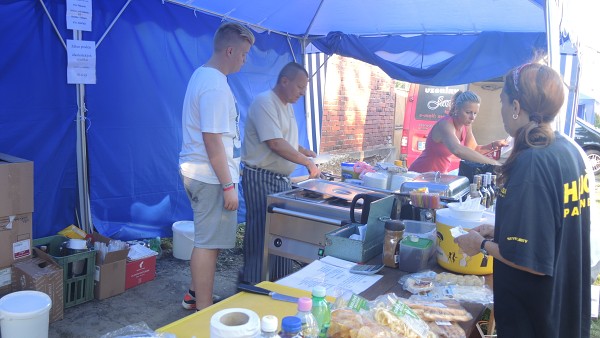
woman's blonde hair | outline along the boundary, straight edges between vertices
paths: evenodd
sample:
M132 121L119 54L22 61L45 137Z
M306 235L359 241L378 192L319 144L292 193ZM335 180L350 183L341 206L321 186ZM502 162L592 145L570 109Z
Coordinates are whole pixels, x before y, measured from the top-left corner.
M481 100L479 96L475 93L471 91L464 91L458 90L452 97L450 105L449 115L456 116L456 112L462 108L465 105L469 103L475 103L480 104Z

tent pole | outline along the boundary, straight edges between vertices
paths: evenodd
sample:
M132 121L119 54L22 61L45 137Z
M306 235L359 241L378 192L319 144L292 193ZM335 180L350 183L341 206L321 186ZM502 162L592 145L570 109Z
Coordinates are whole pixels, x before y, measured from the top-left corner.
M89 234L93 233L93 226L91 220L89 193L87 157L86 119L85 92L85 84L76 84L77 99L78 111L76 120L77 124L76 128L77 134L77 145L76 149L77 157L78 184L79 206L79 224L81 228ZM82 32L79 30L74 30L73 33L74 40L82 40Z
M560 67L560 38L561 34L560 29L561 18L560 14L563 3L559 0L546 0L545 4L546 36L547 36L548 60L549 66L562 75ZM563 132L565 129L566 109L566 101L565 103L555 118L554 123L554 129Z

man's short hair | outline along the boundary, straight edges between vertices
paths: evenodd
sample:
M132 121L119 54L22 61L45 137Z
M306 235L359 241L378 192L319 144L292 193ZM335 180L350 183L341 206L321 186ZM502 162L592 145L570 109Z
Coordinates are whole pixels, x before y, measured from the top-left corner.
M232 22L225 22L218 28L214 36L213 43L213 49L216 51L221 51L232 45L237 44L241 42L246 41L253 45L255 41L255 38L252 32L247 28L240 24Z
M305 68L301 65L295 62L290 62L283 67L279 74L277 79L277 83L280 83L281 80L284 76L290 80L294 80L298 73L303 72L308 78L308 73Z

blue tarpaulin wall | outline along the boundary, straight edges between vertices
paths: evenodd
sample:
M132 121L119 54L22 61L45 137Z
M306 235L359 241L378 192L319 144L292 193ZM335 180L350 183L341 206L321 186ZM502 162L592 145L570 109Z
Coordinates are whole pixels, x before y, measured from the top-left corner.
M126 1L93 1L92 32L83 32L83 40L98 42L126 3L126 8L96 50L97 84L85 86L87 155L92 223L103 235L123 239L171 235L171 223L193 217L178 175L178 155L181 139L181 106L187 82L194 69L207 60L210 54L213 34L223 17L263 28L241 72L228 76L241 111L241 129L242 133L247 108L255 95L273 86L280 67L292 60L302 61L300 42L312 42L334 53L351 56L379 66L396 79L438 85L467 83L502 75L510 68L531 59L538 48L546 49L543 1L526 2L521 0L467 1L460 5L453 1L379 1L374 3L355 0L291 0L287 2L268 0L249 2L244 0ZM35 164L34 201L34 238L50 235L75 222L78 197L76 136L78 109L75 85L66 84L66 52L40 2L32 0L11 0L0 3L0 151L33 160ZM63 40L72 38L72 31L65 29L65 0L43 0ZM307 132L303 102L294 105L302 144L307 147ZM238 219L244 220L243 204ZM322 14L314 19L312 10Z
M97 84L86 86L87 130L90 197L93 225L103 234L114 238L129 239L171 235L171 226L174 221L192 219L192 213L178 173L178 154L181 144L181 109L187 82L193 71L209 58L212 46L212 37L221 20L211 16L197 15L189 9L156 1L132 1L98 47L96 64ZM0 151L34 161L34 238L51 235L74 222L77 199L76 134L77 101L75 85L66 84L66 53L39 1L11 1L0 5L0 91L2 99L0 103ZM273 86L279 70L295 56L301 55L299 42L266 33L256 33L257 39L241 72L228 76L241 111L241 131L247 108L255 95ZM125 1L93 1L93 31L83 33L83 40L97 42L124 5ZM72 39L72 31L65 29L65 1L46 1L46 5L63 39ZM304 123L303 102L295 105L298 123ZM300 125L300 135L306 135L306 126Z

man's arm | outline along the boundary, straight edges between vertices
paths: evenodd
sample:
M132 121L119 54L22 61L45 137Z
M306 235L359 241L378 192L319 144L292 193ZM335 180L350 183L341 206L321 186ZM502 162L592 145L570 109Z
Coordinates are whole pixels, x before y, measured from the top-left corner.
M223 185L233 182L229 171L226 152L222 140L222 134L218 133L209 133L203 132L202 136L211 165L221 184ZM232 189L224 191L224 207L228 210L237 210L238 206L238 198L236 189Z
M265 141L270 150L289 161L305 166L308 170L311 178L318 178L321 172L311 159L307 156L299 151L293 148L287 141L282 138L276 138Z

